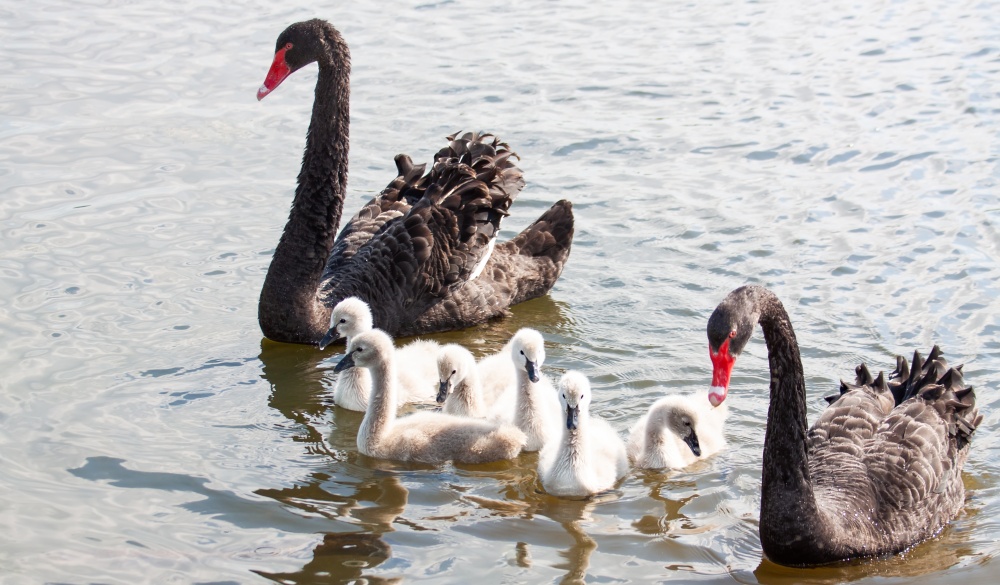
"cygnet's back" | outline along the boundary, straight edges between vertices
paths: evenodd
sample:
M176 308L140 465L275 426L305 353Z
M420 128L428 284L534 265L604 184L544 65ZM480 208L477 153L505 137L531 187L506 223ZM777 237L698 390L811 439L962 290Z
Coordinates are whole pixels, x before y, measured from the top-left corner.
M481 385L482 395L488 404L496 404L505 394L512 409L517 386L517 373L511 358L512 337L499 351L481 358L476 364Z
M631 428L628 443L628 455L637 467L653 469L680 469L720 451L726 444L723 432L724 423L728 413L728 406L726 402L717 407L712 406L706 392L699 392L692 395L670 395L657 400L650 408Z
M538 457L538 475L543 486L548 493L559 496L587 496L612 488L618 480L626 474L628 467L625 445L618 434L605 420L591 415L589 411L592 393L588 379L579 372L569 371L559 380L558 391L562 417L565 422L560 436L543 447Z
M397 374L401 389L403 402L407 403L418 402L433 402L436 398L438 387L437 356L440 350L440 344L431 340L418 339L396 349Z

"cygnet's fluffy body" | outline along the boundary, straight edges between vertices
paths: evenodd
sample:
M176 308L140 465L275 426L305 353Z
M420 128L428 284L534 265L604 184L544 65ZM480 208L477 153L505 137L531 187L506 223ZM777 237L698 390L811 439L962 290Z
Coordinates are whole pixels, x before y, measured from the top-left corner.
M437 402L442 404L442 411L449 414L479 418L486 418L496 398L495 394L489 397L484 394L475 358L467 349L457 344L448 344L441 347L437 359L439 386L437 397Z
M372 390L368 406L357 435L357 445L360 453L373 457L396 460L436 463L452 460L462 463L483 463L516 457L525 441L524 433L511 425L432 412L423 412L401 418L396 417L398 385L394 349L391 338L380 330L375 329L355 336L348 345L347 353L337 366L337 371L353 367L365 367L371 372Z
M400 392L398 399L400 405L412 402L428 402L434 400L436 388L436 371L433 361L440 345L429 340L417 340L396 350ZM331 314L330 331L319 344L321 349L337 338L344 337L348 344L356 335L373 329L372 315L368 304L356 297L348 297L336 305ZM364 368L351 368L339 374L334 393L334 404L346 409L364 412L367 407L372 384L369 372Z
M561 436L545 444L539 454L538 463L538 476L546 492L559 496L588 496L611 488L627 473L628 463L625 446L618 434L605 420L591 415L589 409L592 394L589 382L585 376L575 371L569 371L559 380L558 395L563 421Z
M724 402L716 407L711 404L707 392L702 391L691 395L670 395L657 400L650 408L631 428L628 443L628 455L636 467L654 469L680 469L716 453L726 446L723 430L724 423L728 413L728 403Z
M482 389L483 395L494 404L494 410L501 404L506 404L512 412L517 388L517 377L515 365L511 359L512 338L497 352L481 358L476 365Z
M555 389L549 379L540 372L545 359L544 340L538 331L528 328L521 328L509 342L510 352L509 356L515 368L517 384L513 392L513 400L498 399L505 403L494 412L493 416L498 420L511 422L525 433L527 438L523 451L539 451L545 443L558 437L560 432L560 409Z

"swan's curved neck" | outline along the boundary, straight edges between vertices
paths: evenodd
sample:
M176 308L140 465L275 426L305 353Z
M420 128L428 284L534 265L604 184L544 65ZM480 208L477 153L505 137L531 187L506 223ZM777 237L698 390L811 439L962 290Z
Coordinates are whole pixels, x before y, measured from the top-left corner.
M360 449L364 444L368 448L361 451L370 453L390 429L396 418L397 398L396 378L394 366L391 360L386 360L370 368L372 382L371 393L367 409L359 429L357 441Z
M298 184L287 223L275 251L262 289L259 306L259 322L266 337L278 341L302 343L312 343L320 339L328 326L330 308L323 304L318 294L321 278L340 223L348 173L349 125L349 91L350 61L346 46L339 38L328 43L334 53L330 59L321 59L312 114Z
M761 537L767 553L769 542L779 542L786 549L799 539L803 531L819 534L823 523L817 506L808 468L806 402L804 376L799 349L788 315L777 297L765 290L758 300L760 322L767 346L770 375L770 398L763 454L761 520Z

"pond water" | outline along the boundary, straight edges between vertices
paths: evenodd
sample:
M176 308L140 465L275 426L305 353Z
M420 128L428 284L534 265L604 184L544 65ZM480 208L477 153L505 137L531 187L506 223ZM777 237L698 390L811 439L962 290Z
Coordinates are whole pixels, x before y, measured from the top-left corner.
M933 0L803 3L704 0L700 2L350 2L321 7L306 1L231 3L38 0L1 6L0 189L0 580L4 583L168 583L505 582L956 583L995 583L1000 534L997 384L1000 374L1000 202L1000 10L995 2ZM256 319L257 296L291 201L312 100L315 66L300 71L260 104L254 99L285 25L319 15L336 24L353 50L350 213L390 181L399 151L426 162L453 131L479 129L496 132L519 153L527 182L503 231L509 238L559 198L572 199L577 219L575 248L552 294L516 307L508 319L434 338L461 342L480 355L495 349L521 326L534 326L546 337L550 376L572 368L588 374L595 388L593 409L623 433L659 395L707 387L711 378L704 323L728 290L752 281L770 287L785 301L802 347L812 420L828 395L864 359L875 370L893 368L893 356L939 344L976 387L984 418L965 469L966 508L939 536L897 557L819 569L785 569L763 560L757 529L768 364L759 332L736 369L729 399L728 450L681 473L631 472L616 490L583 502L549 497L536 481L534 454L487 467L403 465L360 456L353 441L362 416L331 406L336 347L324 351L263 341Z

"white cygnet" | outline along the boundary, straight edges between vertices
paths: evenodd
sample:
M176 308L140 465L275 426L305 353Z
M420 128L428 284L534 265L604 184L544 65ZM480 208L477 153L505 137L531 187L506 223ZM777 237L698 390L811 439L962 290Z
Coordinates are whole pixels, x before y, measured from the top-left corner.
M510 350L509 358L515 367L517 384L511 393L513 400L506 400L502 396L498 401L498 407L491 415L498 420L511 422L525 433L527 440L524 446L524 451L539 451L545 443L558 437L561 425L556 391L549 379L540 372L545 359L544 339L538 331L528 328L522 328L514 336L509 344Z
M631 428L627 446L629 457L636 467L654 469L680 469L716 453L726 446L726 442L723 433L724 422L728 414L728 402L723 402L718 406L712 406L706 391L689 395L673 395L660 398L649 409Z
M592 393L588 379L581 372L567 371L558 383L559 400L564 421L561 436L545 444L539 454L538 463L538 476L546 492L559 496L587 496L611 489L629 470L625 446L618 434L605 420L591 415L589 411Z
M428 402L434 399L437 387L437 374L434 362L439 346L436 342L428 340L416 340L396 350L401 394L398 399L400 405L413 402ZM340 337L346 338L348 344L358 334L372 330L374 321L368 304L356 297L348 297L336 305L331 313L331 329L319 344L321 350ZM343 371L338 377L334 393L334 401L337 406L351 410L364 412L367 407L371 386L370 374L366 368L354 368Z

